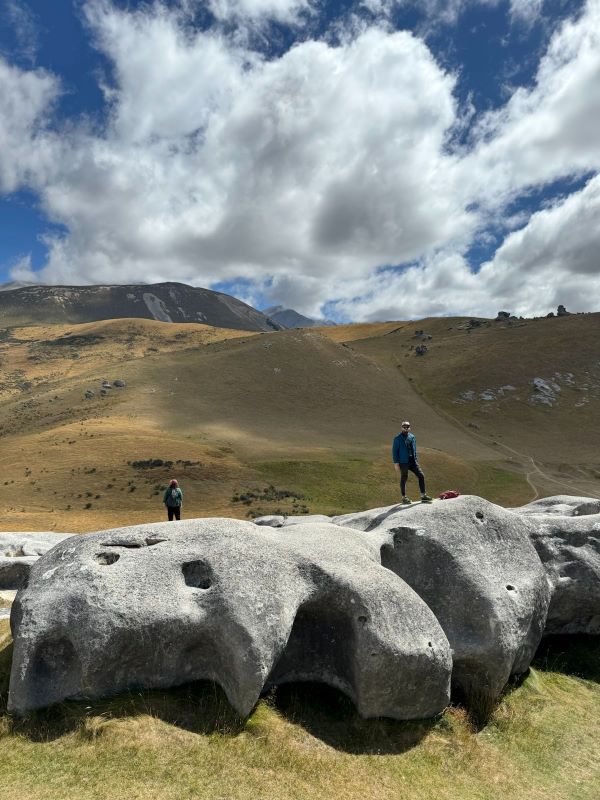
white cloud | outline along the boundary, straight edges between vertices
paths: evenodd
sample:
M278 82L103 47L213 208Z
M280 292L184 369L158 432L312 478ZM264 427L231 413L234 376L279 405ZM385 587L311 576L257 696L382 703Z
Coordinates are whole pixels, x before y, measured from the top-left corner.
M41 70L25 71L10 65L0 57L0 193L14 192L25 183L43 183L53 161L54 139L45 129L53 104L59 92L59 83L56 78Z
M479 277L493 295L512 305L516 312L523 315L533 313L545 307L550 310L562 303L574 311L589 309L590 297L600 295L600 176L596 176L582 189L552 206L533 215L525 227L510 234L496 253L494 259L483 266Z
M259 20L264 19L270 19L291 24L297 24L300 20L302 12L310 12L312 7L310 0L209 0L208 4L215 17L220 20L241 19Z
M374 265L414 259L454 239L467 239L474 222L457 197L455 160L444 151L446 133L455 121L454 79L439 68L425 45L407 32L390 33L373 27L338 48L310 40L297 45L280 58L268 62L215 33L192 33L182 28L179 17L166 11L127 14L103 3L90 6L98 43L114 62L116 83L111 95L111 123L104 138L76 134L58 180L48 182L42 197L51 216L69 227L69 237L51 242L50 260L41 277L49 281L148 280L172 275L200 284L246 277L259 281L271 276L290 285L312 278L322 285L363 273Z
M597 132L600 115L600 0L588 0L585 12L577 19L567 21L552 37L547 51L541 60L533 89L518 88L504 107L487 115L480 121L478 133L479 143L464 162L466 187L469 193L492 206L502 206L512 196L528 187L552 181L562 177L580 174L600 169L600 137Z
M0 187L9 192L25 182L37 190L46 213L69 230L66 236L48 239L49 262L37 279L58 283L182 281L202 285L231 281L316 317L325 301L334 302L339 314L358 320L448 313L493 314L503 305L519 313L539 313L556 305L556 287L573 272L579 298L597 287L593 269L575 271L598 246L591 221L593 180L584 191L531 219L522 230L509 234L495 258L475 275L463 256L492 215L507 231L524 220L506 217L506 203L528 188L563 177L600 170L600 143L595 131L600 114L600 0L590 0L582 17L569 21L553 35L533 87L518 89L503 108L478 120L470 145L452 153L448 138L464 115L454 98L455 78L442 70L423 41L411 34L374 26L351 33L337 46L307 39L272 61L219 31L191 31L183 13L155 4L128 13L103 0L89 0L86 8L95 43L114 65L114 85L105 90L111 113L102 134L78 126L64 131L60 140L48 131L46 120L60 86L44 72L22 72L0 61L0 107ZM561 250L549 271L535 266L533 255L560 220L566 220L570 200L589 224L576 226L581 255ZM400 272L380 268L382 264L414 263ZM574 293L558 301L577 305ZM31 276L23 263L17 277ZM562 223L564 247L570 240Z

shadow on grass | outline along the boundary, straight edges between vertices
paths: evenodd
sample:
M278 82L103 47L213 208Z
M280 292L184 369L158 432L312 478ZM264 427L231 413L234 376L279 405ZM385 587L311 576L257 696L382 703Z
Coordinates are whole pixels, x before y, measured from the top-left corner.
M580 635L558 635L545 637L542 641L536 653L532 666L539 670L557 672L594 681L600 683L600 636Z
M267 700L286 720L303 728L315 737L338 750L351 754L400 754L415 747L440 722L437 718L425 720L407 721L398 721L384 718L362 719L350 699L341 692L326 685L315 683L284 684L272 690Z
M207 680L165 690L145 690L133 691L110 698L92 701L66 701L48 708L33 712L22 718L10 717L11 732L37 742L52 741L70 733L78 733L84 738L94 738L101 733L98 723L114 719L125 719L147 715L192 732L205 735L219 733L223 735L236 736L244 729L245 721L239 717L229 704L223 691L218 685ZM0 714L6 714L7 694L0 695Z

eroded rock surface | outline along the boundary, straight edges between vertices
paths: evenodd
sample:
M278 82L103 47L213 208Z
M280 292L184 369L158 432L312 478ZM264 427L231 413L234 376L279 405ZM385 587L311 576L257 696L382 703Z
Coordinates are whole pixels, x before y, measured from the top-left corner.
M70 538L33 565L28 586L16 596L11 619L15 643L9 697L9 710L19 714L69 698L97 698L135 687L166 687L193 680L210 679L219 683L240 715L248 714L266 686L293 680L317 680L336 686L350 695L363 717L425 718L440 712L448 703L452 655L445 635L431 610L411 588L379 563L382 540L329 524L295 525L281 531L231 519L203 519L119 529Z
M543 634L550 597L546 573L532 544L526 519L477 497L463 496L456 499L431 505L420 505L387 515L373 531L378 532L383 528L391 534L393 541L382 548L382 563L409 584L434 612L449 640L453 653L453 687L468 700L483 697L496 698L512 675L523 673L528 668Z
M26 585L31 567L39 558L56 544L73 535L68 533L46 532L0 532L0 590L7 590L20 589Z
M600 513L600 500L594 498L563 495L557 495L536 500L524 506L512 509L516 513L523 515L538 515L548 514L564 516L583 516L592 515Z
M587 514L578 517L560 516L555 513L529 517L533 522L532 541L547 571L552 588L552 595L544 634L582 634L600 635L600 514L591 515ZM581 498L566 498L575 501Z

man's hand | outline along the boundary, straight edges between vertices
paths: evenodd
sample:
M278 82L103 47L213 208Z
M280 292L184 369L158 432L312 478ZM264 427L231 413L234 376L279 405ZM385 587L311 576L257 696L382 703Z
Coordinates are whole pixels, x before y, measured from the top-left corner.
M394 466L396 472L399 473L400 473L400 465L399 463L395 463Z

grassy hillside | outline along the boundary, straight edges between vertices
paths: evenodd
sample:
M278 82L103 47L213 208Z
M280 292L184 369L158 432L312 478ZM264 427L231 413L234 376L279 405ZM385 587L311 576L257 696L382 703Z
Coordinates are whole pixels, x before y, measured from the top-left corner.
M8 331L0 355L14 380L6 382L0 400L0 430L4 446L0 454L0 509L4 510L7 528L83 531L162 518L161 493L169 478L176 474L185 489L185 516L226 515L243 517L271 511L333 513L395 502L399 492L390 460L390 443L403 417L410 413L416 426L422 460L432 493L452 486L508 504L525 502L532 496L519 465L502 463L493 447L444 417L423 400L399 371L317 332L299 331L254 335L190 325L181 326L145 321L121 320L77 326L49 326ZM101 393L102 381L118 379L127 385ZM374 338L390 328L374 326ZM250 493L257 497L235 499Z
M600 466L598 460L600 443L600 313L562 317L499 322L480 320L478 327L471 327L467 318L431 319L398 324L393 330L347 342L353 350L374 360L384 368L394 369L408 381L421 398L458 427L469 430L476 438L495 447L500 458L523 467L530 475L541 494L580 493L600 496ZM429 348L425 356L416 356L415 347L423 343ZM540 388L539 379L550 389L550 395ZM460 454L459 443L448 452ZM431 338L419 338L416 331L422 331ZM328 329L319 329L326 336Z
M574 659L559 658L550 647L524 682L505 696L489 724L477 733L462 709L452 707L436 720L403 723L386 720L361 720L345 697L335 691L309 684L290 686L261 700L247 722L236 718L218 687L202 682L166 692L140 692L98 703L67 703L19 722L5 715L6 682L11 646L6 622L0 621L0 771L4 800L88 800L122 800L178 800L182 797L235 800L256 797L272 800L328 799L429 800L433 797L448 800L522 800L596 800L600 787L597 720L600 713L599 644L585 644Z

